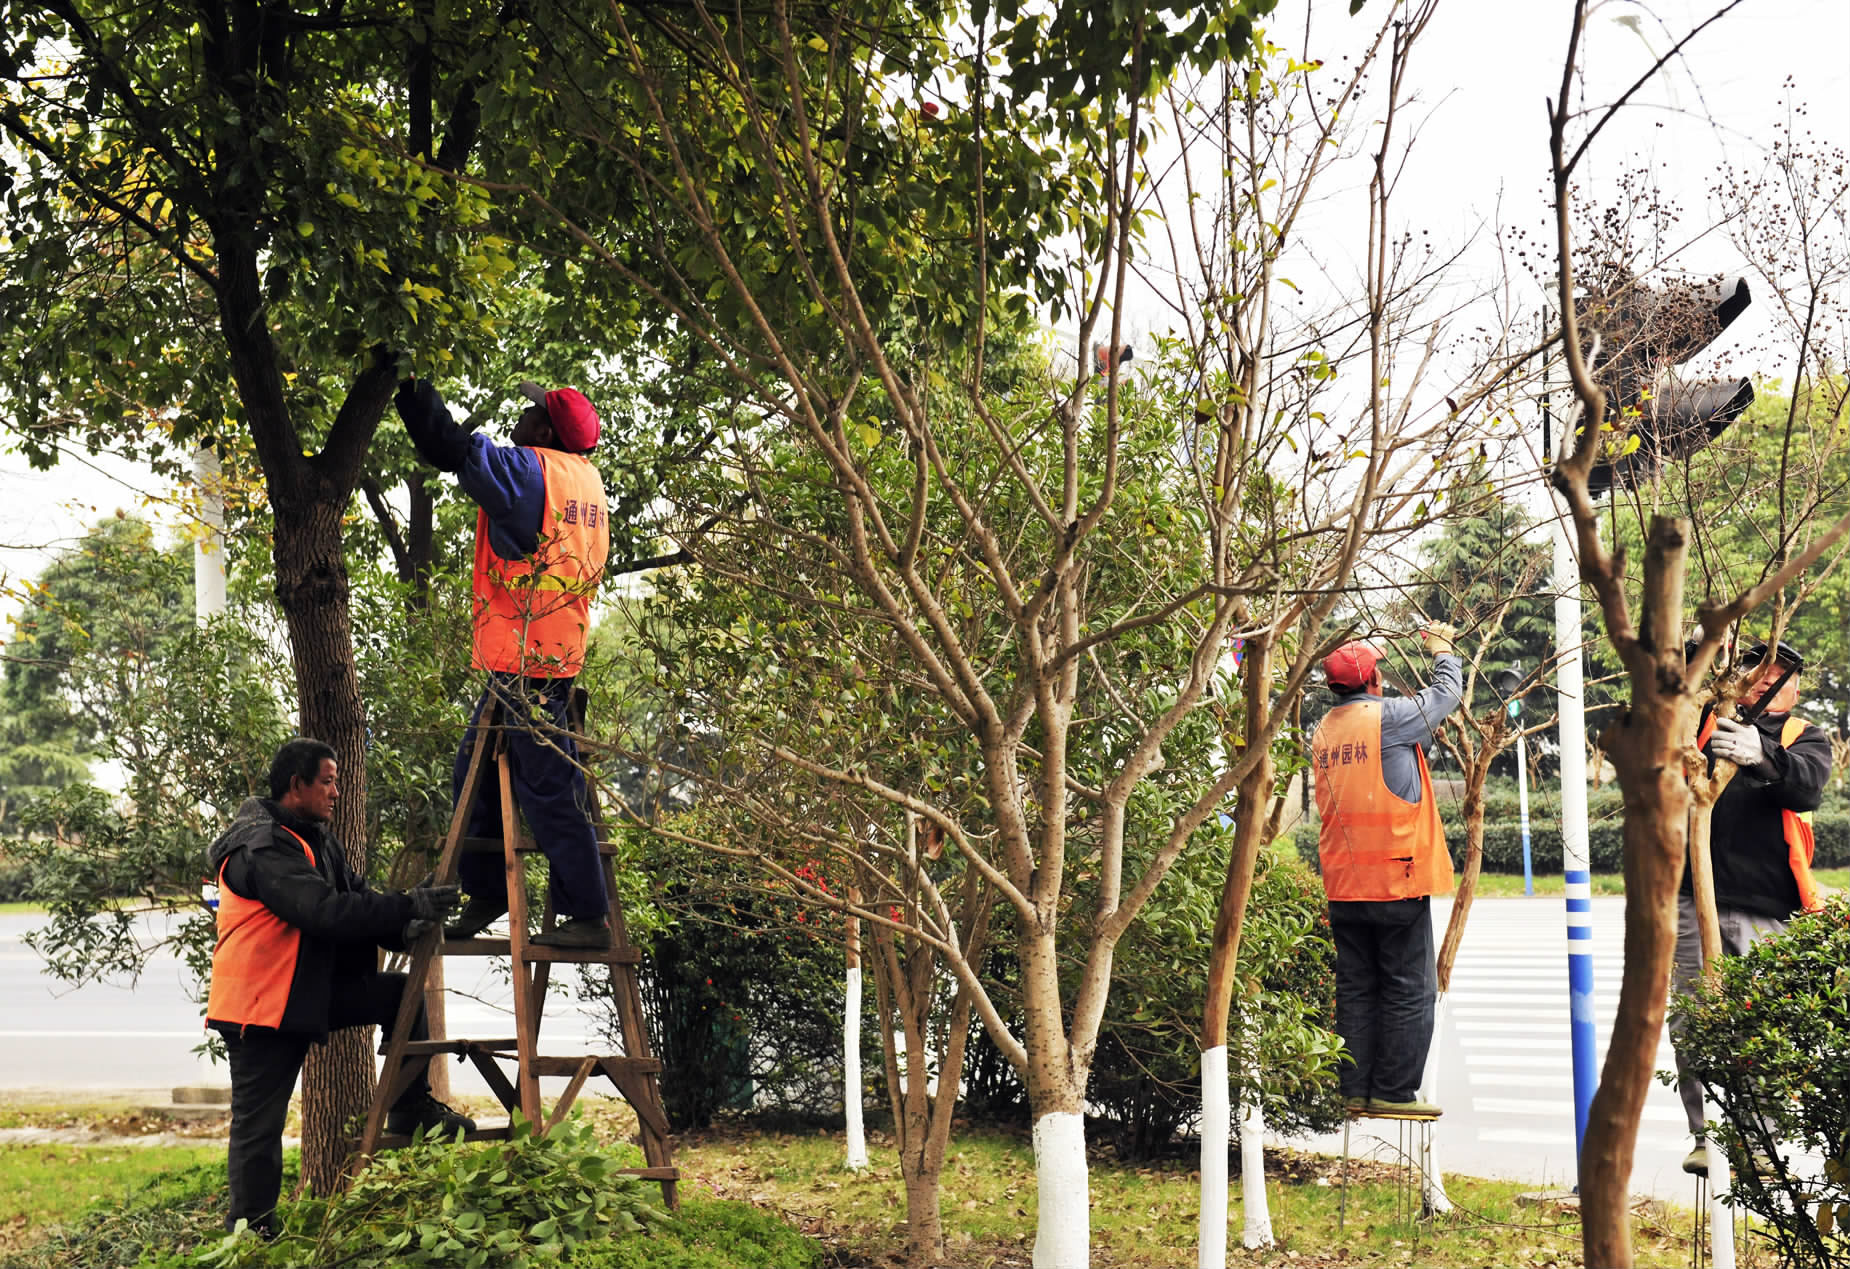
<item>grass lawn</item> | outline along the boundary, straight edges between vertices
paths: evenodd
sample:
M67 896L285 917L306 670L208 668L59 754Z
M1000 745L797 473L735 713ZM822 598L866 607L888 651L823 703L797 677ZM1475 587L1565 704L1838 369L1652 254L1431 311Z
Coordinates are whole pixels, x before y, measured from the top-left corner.
M1523 1185L1447 1176L1448 1193L1458 1210L1433 1225L1398 1222L1392 1170L1377 1164L1354 1164L1345 1232L1337 1234L1339 1160L1295 1152L1268 1152L1268 1188L1276 1248L1249 1252L1239 1246L1243 1215L1235 1183L1227 1264L1261 1266L1385 1264L1436 1265L1578 1265L1580 1224L1571 1209L1517 1204ZM773 1208L836 1249L845 1265L888 1265L904 1243L904 1189L890 1139L870 1133L874 1166L859 1175L842 1170L840 1134L725 1126L683 1139L676 1156L693 1189ZM953 1139L945 1169L942 1208L949 1260L952 1266L1026 1266L1031 1255L1036 1207L1031 1149L1024 1138L967 1129ZM1190 1156L1142 1167L1120 1165L1106 1153L1094 1156L1091 1167L1092 1269L1180 1269L1194 1264L1199 1183ZM1687 1266L1690 1214L1649 1202L1634 1209L1638 1266ZM1743 1255L1742 1266L1771 1265Z
M1293 1152L1268 1154L1268 1188L1277 1247L1248 1253L1238 1244L1243 1219L1235 1183L1228 1264L1249 1266L1390 1265L1566 1266L1579 1264L1579 1225L1571 1209L1517 1204L1521 1185L1448 1176L1448 1191L1458 1211L1434 1224L1410 1225L1397 1219L1392 1171L1377 1163L1354 1164L1345 1233L1337 1234L1337 1160ZM729 1200L775 1216L818 1243L826 1269L897 1269L904 1243L904 1191L890 1136L869 1133L873 1167L856 1175L842 1169L839 1131L729 1123L681 1138L676 1149L689 1232L704 1239ZM14 1147L0 1150L0 1267L91 1263L67 1258L75 1248L9 1256L85 1209L107 1212L148 1177L170 1172L192 1178L175 1190L176 1216L168 1237L203 1242L210 1234L196 1189L217 1189L223 1147L206 1145L144 1147ZM962 1127L953 1140L944 1175L942 1213L947 1245L946 1269L1020 1269L1030 1263L1036 1208L1031 1150L1024 1136ZM1091 1161L1093 1269L1183 1269L1194 1264L1198 1183L1188 1154L1153 1165L1126 1166L1102 1152ZM1636 1265L1688 1265L1691 1214L1652 1203L1635 1207ZM602 1097L581 1100L602 1135L614 1144L634 1131L627 1108ZM1769 1269L1766 1252L1743 1243L1741 1269ZM123 1212L124 1226L146 1228L150 1218Z
M6 902L0 904L0 916L15 915L36 915L44 913L45 909L41 904L26 902Z
M151 1178L182 1168L223 1159L223 1145L151 1146L0 1145L0 1252L17 1248L33 1240L47 1226L70 1219L91 1206L116 1204Z

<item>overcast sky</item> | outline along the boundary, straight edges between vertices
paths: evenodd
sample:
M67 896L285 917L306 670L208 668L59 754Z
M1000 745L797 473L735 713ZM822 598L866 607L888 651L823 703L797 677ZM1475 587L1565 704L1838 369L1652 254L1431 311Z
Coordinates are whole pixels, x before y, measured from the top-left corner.
M1411 111L1419 133L1399 194L1398 213L1406 223L1429 228L1443 242L1462 242L1500 221L1545 229L1546 100L1558 90L1570 6L1562 0L1451 0L1442 6L1411 69L1418 86ZM1725 160L1749 167L1763 157L1774 128L1792 101L1805 103L1812 132L1834 145L1850 148L1850 4L1840 0L1749 0L1696 40L1668 74L1643 88L1620 123L1605 135L1585 174L1589 187L1643 157L1656 164L1662 184L1699 217L1716 165ZM10 581L37 573L50 551L74 541L89 523L120 508L162 518L163 487L152 476L108 458L68 461L52 473L30 473L16 453L0 452L0 569ZM1588 97L1595 104L1613 99L1713 6L1674 0L1649 5L1607 0L1593 13L1586 45ZM1382 0L1371 0L1352 21L1342 0L1315 0L1316 27L1309 53L1334 62L1384 13ZM1693 248L1685 263L1693 270L1730 271L1737 266L1719 235ZM1271 25L1277 43L1298 47L1306 0L1285 0ZM1480 288L1495 256L1482 249L1462 268L1460 285ZM1727 338L1753 343L1768 309L1756 305ZM1780 374L1777 365L1755 365L1741 371Z

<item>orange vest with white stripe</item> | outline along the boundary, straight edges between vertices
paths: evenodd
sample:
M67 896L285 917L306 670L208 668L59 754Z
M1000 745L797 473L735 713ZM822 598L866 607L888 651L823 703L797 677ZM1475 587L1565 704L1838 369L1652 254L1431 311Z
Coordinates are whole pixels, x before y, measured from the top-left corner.
M1418 803L1409 803L1386 786L1381 761L1381 701L1365 698L1337 706L1322 720L1311 741L1311 763L1320 818L1320 862L1326 895L1330 901L1388 901L1448 893L1453 889L1453 871L1423 749L1414 746L1422 797Z
M602 479L586 456L536 447L545 486L538 545L527 557L516 561L503 560L490 545L487 513L478 510L473 579L474 609L474 667L542 679L575 676L583 666L588 632L590 599L602 576L608 553L608 516Z
M237 894L224 881L225 864L220 864L216 943L206 1015L208 1021L279 1028L289 1000L302 937L300 929L288 924L260 902ZM285 828L301 845L311 867L317 865L313 850L301 836Z
M1815 839L1811 812L1781 811L1783 838L1788 847L1788 862L1796 883L1802 910L1817 911L1823 907L1823 899L1811 869L1815 853ZM1803 719L1789 715L1782 729L1780 741L1782 747L1788 747L1802 735L1808 725ZM1700 731L1697 742L1699 749L1707 744L1715 729L1716 717L1712 712Z

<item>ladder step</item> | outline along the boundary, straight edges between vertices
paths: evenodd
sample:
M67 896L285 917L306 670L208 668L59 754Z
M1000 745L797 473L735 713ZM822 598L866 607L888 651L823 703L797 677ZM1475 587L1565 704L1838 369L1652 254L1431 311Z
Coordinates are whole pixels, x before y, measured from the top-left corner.
M613 947L609 949L556 948L529 944L524 958L529 962L599 963L640 965L641 951L633 947ZM445 940L442 950L445 956L511 956L511 944L508 938L477 938L464 940Z
M460 852L464 854L488 854L501 855L503 851L502 839L496 837L465 837L460 844ZM516 848L517 853L530 853L539 851L538 844L524 834L519 838ZM600 841L598 845L599 855L614 856L616 852L615 844Z
M529 962L576 963L641 965L641 952L633 947L613 947L606 949L563 948L529 944L524 953L524 959Z
M681 1179L678 1167L644 1167L615 1169L620 1174L636 1176L644 1179L673 1181Z
M477 1040L451 1038L407 1042L405 1046L406 1057L427 1055L448 1054L464 1055L472 1051L484 1051L493 1054L504 1050L511 1051L517 1049L518 1043L515 1038Z
M536 1056L530 1064L535 1074L543 1076L575 1076L586 1057L558 1057ZM598 1055L597 1060L601 1063L612 1064L638 1074L659 1074L663 1068L661 1060L656 1058L637 1058L618 1055L606 1056ZM592 1075L602 1074L602 1070L594 1069Z

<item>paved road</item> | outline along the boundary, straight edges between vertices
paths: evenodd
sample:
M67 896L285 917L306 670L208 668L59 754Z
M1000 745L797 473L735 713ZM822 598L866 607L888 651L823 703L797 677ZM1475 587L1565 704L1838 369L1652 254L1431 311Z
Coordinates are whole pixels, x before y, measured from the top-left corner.
M1440 1100L1446 1111L1437 1131L1442 1169L1572 1188L1575 1171L1575 1135L1566 966L1565 904L1563 898L1476 899L1455 966L1446 1020L1434 1040L1440 1047ZM1632 1192L1691 1202L1694 1184L1679 1167L1690 1144L1681 1106L1673 1089L1654 1082L1646 1100L1632 1182ZM1623 898L1611 896L1592 899L1598 1051L1602 1062L1618 998L1623 938ZM1442 935L1450 913L1449 899L1434 904L1435 937ZM1668 1036L1660 1043L1658 1069L1672 1068ZM1317 1141L1318 1148L1340 1148L1340 1133Z
M136 984L93 985L74 990L43 974L39 957L20 937L42 918L0 915L0 1090L33 1088L113 1090L129 1089L166 1090L181 1084L229 1082L224 1066L207 1067L190 1050L202 1040L199 1005L188 998L185 968L176 957L156 955ZM511 988L487 960L453 958L446 962L452 990L447 1007L449 1034L488 1037L512 1035ZM572 974L557 974L546 1016L547 1051L564 1054L599 1051L597 1013L566 997ZM473 1065L451 1066L453 1090L460 1095L492 1097ZM154 941L162 927L157 919L146 919L141 927L145 940Z

